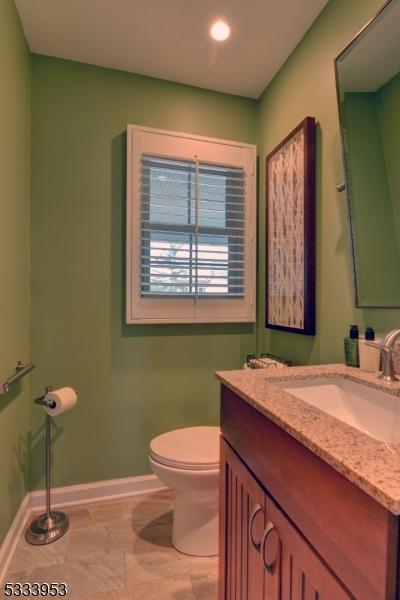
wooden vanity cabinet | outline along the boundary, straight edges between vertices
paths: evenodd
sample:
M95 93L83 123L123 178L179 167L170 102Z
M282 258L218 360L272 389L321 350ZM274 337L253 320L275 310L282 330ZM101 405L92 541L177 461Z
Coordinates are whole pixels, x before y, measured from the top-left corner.
M220 600L348 600L353 597L347 593L275 503L226 442L222 438L221 442L222 502L221 524L223 541L220 557Z
M397 543L397 518L368 496L235 394L222 386L221 421L220 536L220 559L219 600L396 600Z

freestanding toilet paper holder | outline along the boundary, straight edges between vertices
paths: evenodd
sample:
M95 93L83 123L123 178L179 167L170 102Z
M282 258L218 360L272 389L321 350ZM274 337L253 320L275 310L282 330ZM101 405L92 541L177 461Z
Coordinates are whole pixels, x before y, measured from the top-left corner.
M32 521L25 534L25 538L28 543L35 545L43 545L51 543L62 537L68 531L69 525L69 518L65 513L58 511L51 511L51 500L50 496L51 478L51 440L50 433L51 419L50 415L46 412L45 428L46 428L45 450L46 464L46 512L41 515ZM47 394L51 391L51 387L46 387L44 395L34 400L35 404L41 405L50 408L54 408L54 401L47 402L46 398Z

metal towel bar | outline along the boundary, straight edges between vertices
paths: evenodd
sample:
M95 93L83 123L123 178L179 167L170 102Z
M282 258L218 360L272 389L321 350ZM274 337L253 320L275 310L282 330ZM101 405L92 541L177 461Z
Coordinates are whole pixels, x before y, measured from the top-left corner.
M35 363L23 364L19 360L16 365L14 374L8 378L0 382L0 396L5 394L10 390L10 386L22 378L28 373L35 368Z

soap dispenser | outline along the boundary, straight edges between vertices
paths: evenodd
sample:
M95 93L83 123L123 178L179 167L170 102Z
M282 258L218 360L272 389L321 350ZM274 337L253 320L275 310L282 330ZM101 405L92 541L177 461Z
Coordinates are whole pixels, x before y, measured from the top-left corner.
M357 325L351 325L350 328L349 337L344 338L345 362L347 366L356 367L360 367L359 358L359 330Z

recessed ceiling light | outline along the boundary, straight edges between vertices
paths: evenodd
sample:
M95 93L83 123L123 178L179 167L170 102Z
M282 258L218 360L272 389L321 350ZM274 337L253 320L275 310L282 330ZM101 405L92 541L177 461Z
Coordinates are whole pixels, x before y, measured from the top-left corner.
M210 31L212 38L217 41L223 41L227 39L229 37L230 33L230 28L227 24L227 23L221 20L219 20L214 23L211 28Z

